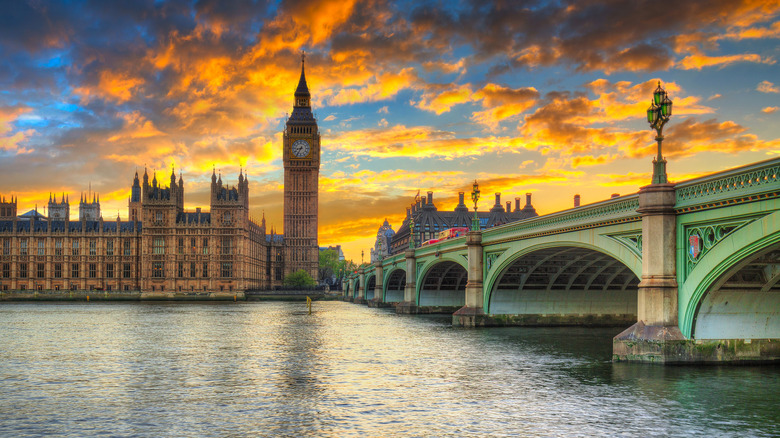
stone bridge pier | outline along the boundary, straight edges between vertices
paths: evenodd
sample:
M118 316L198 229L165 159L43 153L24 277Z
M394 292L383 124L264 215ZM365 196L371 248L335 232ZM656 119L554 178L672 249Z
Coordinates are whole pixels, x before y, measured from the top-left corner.
M638 287L637 314L637 323L614 338L613 343L613 355L616 360L643 360L664 362L673 359L670 355L676 344L684 343L685 339L678 326L678 289L676 267L676 236L675 189L674 184L654 184L640 188L638 213L642 214L642 277Z
M465 305L453 314L453 326L470 327L481 326L485 325L486 316L484 311L483 278L483 259L482 236L481 231L469 231L466 236L466 240L468 260L468 281L466 285L465 296Z
M367 302L369 307L385 307L388 305L384 302L383 291L383 286L384 282L383 273L383 260L380 258L374 265L375 269L374 273L375 282L375 286L374 291L373 298Z
M406 284L404 290L404 301L400 303L396 306L396 313L405 314L416 314L418 309L417 303L418 301L417 297L416 282L417 275L416 268L416 257L414 249L407 249L404 254L406 262Z
M359 276L359 281L358 279L359 284L357 296L354 300L354 303L360 304L364 304L366 302L365 297L365 268L361 267L358 272Z

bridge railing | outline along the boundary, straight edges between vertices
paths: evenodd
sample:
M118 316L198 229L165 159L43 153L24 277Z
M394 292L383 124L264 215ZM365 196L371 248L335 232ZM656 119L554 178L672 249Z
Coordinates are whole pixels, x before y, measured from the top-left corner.
M682 209L699 205L717 204L741 198L748 198L768 192L776 192L780 190L780 159L775 158L699 178L686 181L676 184L676 203L675 208Z
M557 233L592 227L595 224L609 224L640 220L640 215L636 211L639 206L638 194L632 194L587 205L557 212L529 219L514 222L486 230L483 235L483 243L491 243L502 239L508 235L515 236L533 237L552 233Z

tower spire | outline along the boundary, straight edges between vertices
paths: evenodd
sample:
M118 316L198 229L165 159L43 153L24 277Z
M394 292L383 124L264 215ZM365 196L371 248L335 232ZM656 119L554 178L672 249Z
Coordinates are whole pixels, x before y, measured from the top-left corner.
M295 92L296 103L295 106L310 106L309 102L310 94L306 80L305 73L305 54L306 53L302 52L301 57L301 73L298 85Z

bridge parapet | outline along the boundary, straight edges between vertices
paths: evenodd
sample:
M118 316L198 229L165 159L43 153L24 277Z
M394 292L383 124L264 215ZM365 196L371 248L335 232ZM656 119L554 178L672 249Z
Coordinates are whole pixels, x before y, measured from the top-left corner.
M780 159L772 159L695 179L682 182L675 185L676 195L675 209L679 212L688 210L718 207L737 203L753 201L758 197L769 196L780 192Z
M617 224L627 222L640 221L641 215L636 211L639 207L639 194L632 194L588 205L516 222L485 230L483 236L483 245L488 245L507 240L516 240L520 238L536 237L600 226Z

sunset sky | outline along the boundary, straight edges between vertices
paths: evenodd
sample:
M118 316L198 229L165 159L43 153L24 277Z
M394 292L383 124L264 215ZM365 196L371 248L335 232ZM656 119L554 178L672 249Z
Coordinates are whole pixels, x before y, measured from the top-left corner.
M147 168L168 180L172 163L184 175L186 208L208 207L208 186L213 165L227 182L235 185L241 165L250 176L251 214L282 231L282 131L300 72L300 51L306 51L306 74L322 136L319 245L343 244L347 257L359 262L385 217L396 230L416 192L433 191L438 209L453 210L459 191L470 192L473 179L480 181L482 211L493 206L493 192L501 192L503 202L530 192L540 215L571 207L573 194L581 193L583 205L605 199L612 193L631 194L650 181L655 142L644 116L659 79L674 102L674 115L664 131L670 181L677 181L780 155L780 1L498 1L258 1L20 1L5 1L0 16L0 196L18 196L20 213L47 203L50 192L69 193L72 215L77 213L78 196L90 187L100 194L104 218L127 217L127 200L134 172Z

